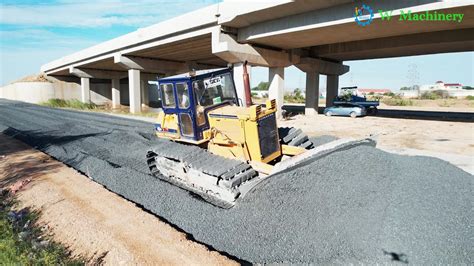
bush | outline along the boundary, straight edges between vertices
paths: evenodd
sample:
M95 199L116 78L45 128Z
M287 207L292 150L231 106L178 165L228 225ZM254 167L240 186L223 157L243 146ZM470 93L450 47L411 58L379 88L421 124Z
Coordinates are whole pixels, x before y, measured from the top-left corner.
M372 96L368 99L376 101L380 101L383 97L379 95L376 95Z
M302 94L300 89L296 88L293 93L289 93L285 95L284 96L284 100L285 102L294 103L305 103L305 98Z
M66 107L67 105L66 101L62 99L50 99L46 102L42 104L51 107Z
M465 98L468 100L474 100L474 96L470 95Z
M270 85L270 83L268 82L260 82L256 87L252 88L252 90L267 91L268 91L268 89Z
M80 110L89 109L94 109L98 106L93 103L83 103L80 101L76 99L69 100L57 99L50 99L46 102L41 103L41 105L42 105L55 108L65 108L82 109Z
M446 91L441 90L438 90L434 91L428 91L421 94L420 99L434 100L439 99L445 99L450 98L449 93Z

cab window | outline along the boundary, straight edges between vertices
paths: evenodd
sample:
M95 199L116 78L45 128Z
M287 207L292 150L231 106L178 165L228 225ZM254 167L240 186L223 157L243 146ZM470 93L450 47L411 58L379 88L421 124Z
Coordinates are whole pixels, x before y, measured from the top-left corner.
M193 127L192 120L189 114L187 113L180 113L180 117L181 123L180 128L181 126L181 132L183 136L185 136L192 137L194 133Z
M176 83L176 87L178 100L178 104L179 108L184 109L188 108L190 104L189 99L188 88L187 83Z
M162 94L163 103L163 107L168 108L172 108L176 107L175 100L175 98L173 90L173 84L169 83L170 84L161 84L160 87Z
M231 78L230 73L226 74L210 77L203 80L198 80L193 82L193 88L198 105L205 107L221 103L225 101L229 101L237 103L236 98L234 85Z

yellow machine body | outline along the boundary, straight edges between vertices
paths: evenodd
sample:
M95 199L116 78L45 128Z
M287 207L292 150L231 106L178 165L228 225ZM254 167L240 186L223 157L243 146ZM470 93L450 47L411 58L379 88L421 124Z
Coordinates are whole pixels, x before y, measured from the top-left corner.
M178 118L176 114L166 114L163 112L159 112L158 115L156 122L160 124L163 130L161 131L156 131L156 135L161 138L166 138L174 140L180 139L180 130Z
M279 143L278 130L275 115L276 111L274 101L268 101L266 108L256 105L250 107L226 106L209 112L208 116L211 133L211 137L208 144L208 150L215 154L230 158L235 158L246 161L250 161L266 163L278 158L282 155L281 146Z
M283 155L298 155L306 150L302 148L280 145L276 120L276 105L275 100L268 100L263 108L261 105L255 105L248 107L241 107L233 105L226 105L215 109L207 113L207 117L210 129L203 131L203 139L199 141L181 138L179 122L176 114L167 114L160 112L156 121L161 125L162 130L156 132L158 137L194 144L207 144L207 148L211 153L225 157L261 164L259 168L265 168L265 165Z

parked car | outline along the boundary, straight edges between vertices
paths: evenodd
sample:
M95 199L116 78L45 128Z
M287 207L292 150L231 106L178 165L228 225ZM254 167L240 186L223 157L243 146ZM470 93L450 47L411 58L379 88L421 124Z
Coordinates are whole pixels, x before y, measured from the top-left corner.
M327 116L349 116L353 118L354 118L358 116L365 116L367 113L366 108L360 105L348 103L343 103L345 104L341 104L325 108L324 113Z
M376 115L378 111L377 108L380 104L379 101L369 101L365 96L361 97L356 94L357 87L355 86L353 87L345 87L341 88L341 90L342 94L336 97L334 101L334 105L340 105L346 103L354 104L363 106L365 108L368 115Z

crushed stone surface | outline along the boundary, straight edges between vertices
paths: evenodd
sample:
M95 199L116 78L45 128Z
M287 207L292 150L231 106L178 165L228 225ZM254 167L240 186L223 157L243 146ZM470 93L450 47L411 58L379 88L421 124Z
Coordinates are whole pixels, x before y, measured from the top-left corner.
M280 173L264 181L257 190L253 190L232 209L226 210L215 207L181 189L148 175L145 157L147 148L164 144L153 136L153 126L149 123L100 114L56 109L0 99L0 131L27 143L84 173L110 190L140 205L190 234L196 240L245 261L259 263L365 263L369 264L398 262L420 264L473 264L473 196L472 175L444 161L429 157L393 155L369 146L361 146L332 154L299 168ZM317 143L322 143L332 140L326 137Z

